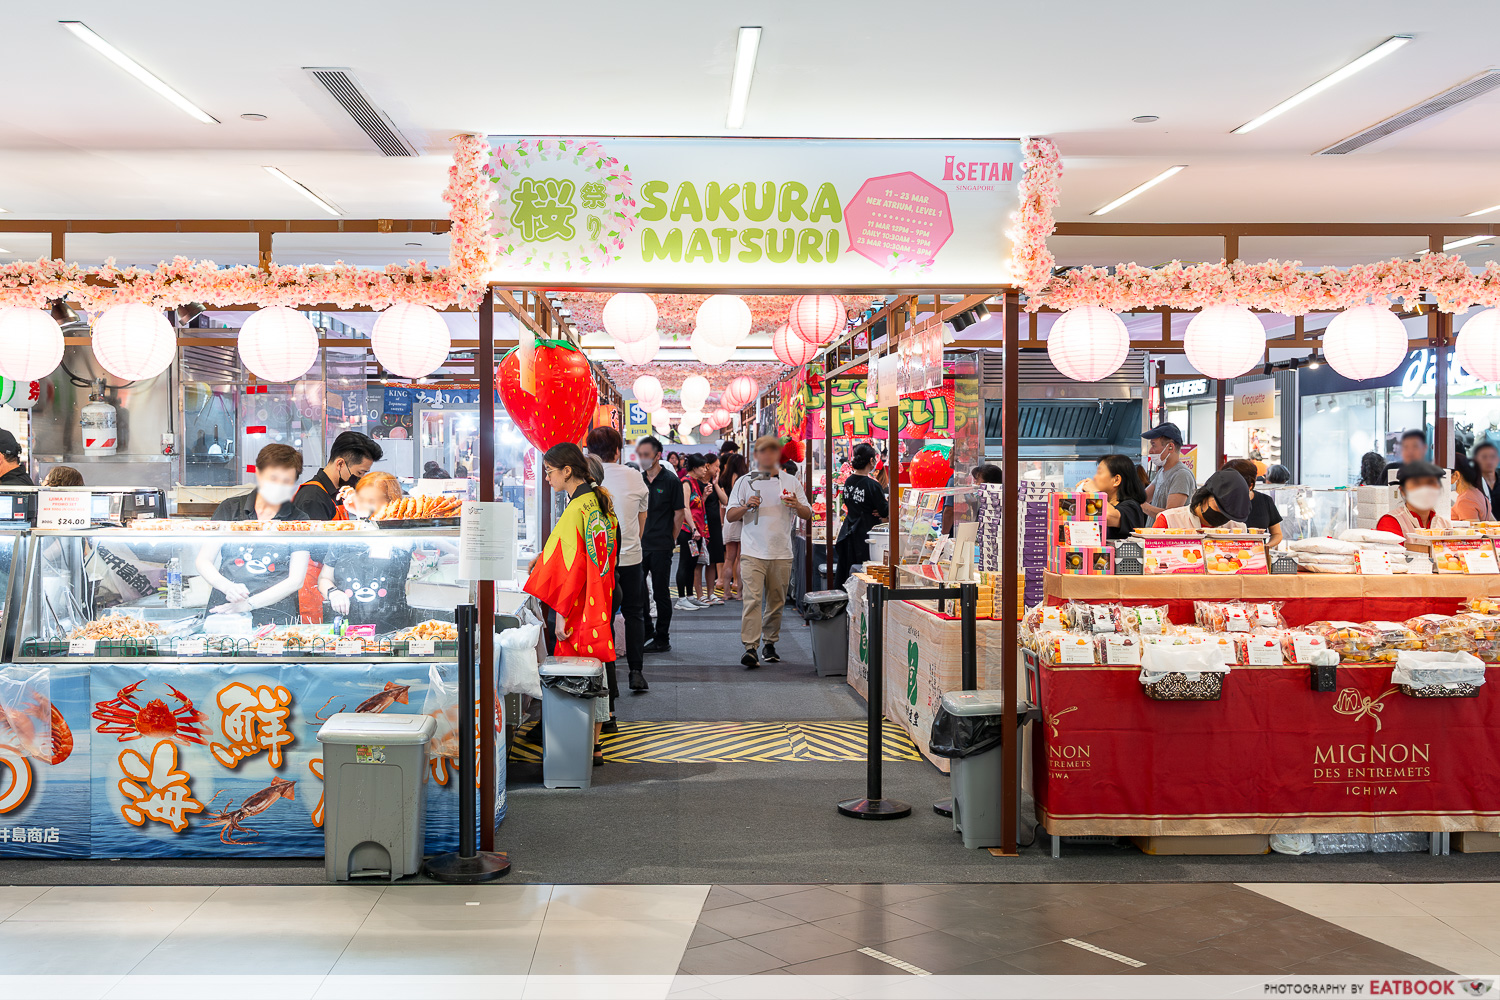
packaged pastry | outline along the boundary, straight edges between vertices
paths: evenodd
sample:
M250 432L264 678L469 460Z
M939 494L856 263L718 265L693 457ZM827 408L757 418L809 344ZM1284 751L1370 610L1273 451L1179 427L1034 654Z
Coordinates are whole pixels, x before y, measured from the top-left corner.
M1310 664L1314 654L1328 649L1328 642L1322 635L1309 631L1287 630L1280 633L1283 657L1288 663Z
M1474 596L1466 600L1463 606L1465 610L1486 614L1500 614L1500 598L1489 596ZM1489 523L1500 523L1500 522L1485 522Z
M1195 619L1199 627L1211 632L1249 632L1252 628L1252 620L1249 608L1240 602L1198 601L1195 605Z
M1230 636L1235 652L1235 663L1242 665L1277 666L1283 665L1284 661L1280 636L1269 632L1259 632L1251 634L1235 634Z
M1203 541L1204 565L1209 574L1229 575L1267 574L1269 570L1264 539L1259 537L1239 537L1205 534Z
M1124 634L1099 634L1094 637L1096 661L1110 665L1130 665L1139 666L1141 662L1142 642L1139 636Z
M1090 665L1096 663L1095 636L1069 632L1050 632L1039 635L1037 650L1044 663L1051 665Z
M1124 608L1126 626L1128 630L1143 635L1159 635L1172 629L1166 606L1158 607L1137 606Z
M1378 641L1375 631L1357 623L1345 621L1320 621L1310 623L1304 627L1308 631L1322 636L1329 648L1339 653L1341 657L1353 658L1357 649L1367 649Z
M1435 614L1428 614L1408 619L1403 623L1404 627L1416 633L1426 639L1430 639L1443 626L1450 620L1450 616Z
M1121 605L1108 603L1090 604L1075 602L1068 605L1068 610L1071 617L1074 629L1095 633L1120 633L1126 631L1125 612Z
M1145 555L1144 572L1149 574L1205 573L1203 542L1196 532L1189 535L1142 535L1142 541Z
M1253 626L1257 628L1270 629L1284 629L1288 627L1281 610L1284 602L1278 601L1248 603L1246 606Z

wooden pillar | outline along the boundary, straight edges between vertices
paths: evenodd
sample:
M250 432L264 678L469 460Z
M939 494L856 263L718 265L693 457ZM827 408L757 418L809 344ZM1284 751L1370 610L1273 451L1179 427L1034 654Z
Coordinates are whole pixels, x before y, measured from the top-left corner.
M901 494L899 479L901 462L899 433L900 409L898 396L897 405L888 407L887 446L888 454L887 465L890 488L888 502L890 547L888 553L888 564L891 570L892 587L900 587L895 568L899 563L899 554L901 542L899 517ZM906 308L902 307L891 309L887 321L887 335L886 356L898 354L902 325L906 315ZM870 669L878 669L877 665L872 665Z
M1021 567L1018 526L1020 522L1018 450L1019 428L1019 295L1010 289L1003 297L1004 310L1002 458L1003 490L1000 616L1001 622L1001 689L1005 713L1002 734L1001 790L1002 796L1002 853L1011 857L1018 853L1017 833L1020 799L1017 769L1020 737L1017 673L1019 661L1018 606L1021 595L1018 589L1018 575Z
M479 696L480 792L479 805L481 850L493 852L495 838L494 817L497 792L497 772L495 764L496 675L494 658L495 582L483 579L478 585ZM496 415L494 377L494 319L495 299L493 287L487 287L479 316L479 344L474 356L474 375L479 387L479 435L480 501L495 501L495 443Z
M1449 345L1453 315L1441 312L1434 307L1428 313L1428 340L1435 357L1435 376L1433 424L1434 430L1433 453L1436 464L1443 468L1451 468L1454 463L1452 422L1449 413ZM1436 254L1443 253L1443 236L1429 237L1429 252Z
M834 454L832 380L825 372L835 366L832 362L824 366L825 373L823 377L824 395L825 491L825 589L834 589L834 513L836 498L834 490L836 464Z
M258 241L258 265L262 271L269 271L273 263L273 232L267 229L262 229L257 231Z
M66 234L62 227L51 230L50 255L53 260L66 260Z
M1227 459L1226 430L1227 420L1226 389L1225 380L1216 380L1216 453L1213 467L1209 474L1222 468ZM1226 263L1233 264L1239 259L1239 236L1226 234L1223 238L1224 242L1224 254Z

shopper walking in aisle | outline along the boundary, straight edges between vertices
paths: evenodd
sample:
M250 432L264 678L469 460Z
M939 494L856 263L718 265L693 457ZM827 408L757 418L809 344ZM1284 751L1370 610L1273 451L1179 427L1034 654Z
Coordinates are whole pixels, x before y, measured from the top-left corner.
M601 426L589 431L585 446L591 457L597 457L602 464L601 486L609 493L619 523L620 545L616 568L616 582L613 612L623 615L629 689L635 693L649 690L642 670L646 630L646 587L641 542L649 505L649 492L641 475L619 463L624 443L619 432L611 426ZM611 710L618 695L616 670L610 672Z
M870 530L888 516L888 503L884 491L872 475L878 456L874 446L862 441L854 447L850 460L852 471L840 489L840 499L842 503L842 522L835 543L836 562L834 587L842 587L850 575L853 564L867 561L869 557L868 537Z
M1141 435L1148 443L1148 465L1153 471L1152 478L1146 489L1147 502L1142 509L1152 518L1168 509L1185 506L1197 489L1196 479L1181 457L1183 437L1176 423L1166 422Z
M1284 536L1281 525L1282 517L1273 499L1266 493L1257 492L1255 488L1258 471L1254 462L1243 459L1233 459L1226 462L1224 468L1236 471L1244 477L1250 489L1250 515L1245 519L1247 528L1253 531L1269 531L1269 545L1274 548L1281 544Z
M1135 531L1146 525L1147 517L1144 512L1145 492L1136 472L1137 467L1130 457L1119 454L1104 455L1098 462L1094 476L1078 485L1078 491L1105 493L1108 499L1106 538L1111 541L1128 538Z
M655 436L646 436L637 441L636 454L642 465L642 477L649 492L647 516L641 539L643 569L649 579L656 610L654 628L647 608L645 653L670 652L670 628L673 606L670 584L672 558L677 536L686 517L680 481L670 468L662 463L662 444Z
M608 665L616 656L611 625L615 566L619 550L619 527L609 495L595 480L578 445L566 441L547 450L542 457L546 482L555 491L570 499L540 554L532 562L524 590L557 612L555 656L587 656ZM595 764L603 762L598 748L598 734L610 715L608 695L594 699Z
M758 668L761 658L776 663L780 658L775 648L792 567L792 531L796 518L811 519L812 512L802 487L795 477L780 470L781 441L769 434L756 440L754 450L757 469L736 482L726 519L743 524L741 540L742 595L743 599L741 639L746 651L740 662L748 669Z
M707 542L708 562L704 570L704 582L707 602L712 605L724 605L726 596L718 593L718 585L725 556L725 543L723 537L723 512L727 505L727 494L719 486L720 460L718 456L705 456L705 463L701 470L705 520L707 528Z
M741 599L740 559L742 523L729 521L727 515L729 500L735 485L746 473L749 463L735 450L724 454L721 461L722 470L717 481L723 509L722 537L724 548L724 556L719 575L718 585L726 601Z
M311 520L328 521L338 519L338 506L348 500L359 480L384 455L381 446L368 436L356 431L344 431L336 437L330 450L328 463L297 491L293 501Z
M704 499L704 484L703 469L706 459L699 454L689 454L684 459L681 486L687 517L679 536L678 568L675 575L679 598L674 606L676 610L693 611L709 606L709 602L703 597L703 578L707 565L707 526Z

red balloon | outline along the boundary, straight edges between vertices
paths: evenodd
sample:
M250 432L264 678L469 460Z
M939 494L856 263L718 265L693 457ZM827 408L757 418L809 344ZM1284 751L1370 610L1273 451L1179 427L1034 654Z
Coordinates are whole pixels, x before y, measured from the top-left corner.
M533 446L544 451L561 442L580 442L589 429L598 401L597 392L587 360L581 352L571 347L538 345L533 352L535 375L535 394L529 393L521 388L519 351L513 351L504 358L496 372L496 387L506 411Z
M941 488L947 485L953 473L950 463L937 451L924 450L914 457L909 466L909 478L911 486L917 488Z

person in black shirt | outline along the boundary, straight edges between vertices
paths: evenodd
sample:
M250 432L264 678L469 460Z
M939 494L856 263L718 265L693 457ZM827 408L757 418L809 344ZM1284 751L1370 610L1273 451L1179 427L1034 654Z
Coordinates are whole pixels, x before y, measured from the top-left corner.
M35 484L20 461L20 446L13 434L7 430L0 429L0 486L34 486Z
M356 486L360 477L370 470L374 463L382 458L383 450L373 439L358 431L344 431L336 437L330 450L329 462L296 492L294 502L310 520L329 521L337 519L337 509L341 501L340 494L343 489Z
M851 458L852 473L845 481L840 491L843 520L835 543L836 563L834 585L841 588L847 580L854 563L867 561L869 557L868 535L872 527L888 516L888 503L883 489L871 475L878 457L875 447L861 441L853 450Z
M648 504L645 528L641 538L642 562L650 579L657 612L654 628L647 608L646 633L651 639L644 651L652 653L670 651L669 631L673 606L669 580L676 539L685 521L685 506L681 482L671 469L661 463L662 445L655 436L645 436L637 442L636 454L643 467L642 474L648 489Z
M290 533L283 537L229 538L221 545L202 545L196 561L198 572L214 591L208 600L209 631L243 631L228 626L229 619L214 616L240 614L250 616L246 626L297 624L300 620L298 590L307 574L309 545L291 541L295 536ZM261 449L256 460L257 488L247 494L222 501L211 518L216 521L302 520L306 518L291 500L302 465L301 453L287 444L270 444Z
M1133 532L1145 526L1147 522L1142 506L1146 501L1145 492L1137 475L1135 462L1127 456L1119 454L1109 454L1099 460L1092 481L1079 484L1086 491L1106 493L1108 500L1106 539L1110 541L1128 538Z
M1245 522L1247 527L1253 531L1267 531L1271 534L1267 543L1273 548L1281 543L1283 539L1282 518L1271 496L1255 491L1258 470L1253 462L1243 459L1234 459L1226 462L1224 468L1234 470L1246 479L1250 489L1250 513Z

